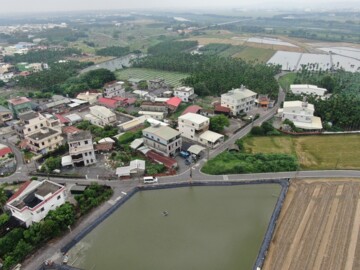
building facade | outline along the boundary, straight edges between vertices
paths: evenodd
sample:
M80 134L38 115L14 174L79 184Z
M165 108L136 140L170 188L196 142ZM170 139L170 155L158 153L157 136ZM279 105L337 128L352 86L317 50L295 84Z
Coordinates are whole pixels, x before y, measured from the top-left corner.
M293 122L296 127L309 130L317 130L322 129L322 125L321 118L314 116L315 109L313 104L310 104L304 101L286 101L283 105L283 109L279 109L279 114L283 121L287 119Z
M117 96L124 96L125 92L125 84L123 81L119 81L117 82L113 82L105 85L104 89L103 90L103 96L106 98L111 98Z
M18 115L25 112L30 111L31 111L33 106L31 100L25 97L19 97L12 99L8 100L8 105L14 117L17 118Z
M11 111L8 109L2 106L0 106L0 125L2 125L9 121L13 120L13 116Z
M40 154L45 154L49 152L53 151L63 144L64 140L62 136L61 137L61 132L60 130L56 130L48 127L42 127L36 132L26 136L25 138L28 142L28 146L32 152Z
M176 156L177 153L180 152L182 144L182 140L179 132L167 126L158 125L152 126L143 130L144 145L155 151L160 153L168 157Z
M107 125L115 125L117 121L116 114L106 107L96 105L91 107L90 108L90 113L92 117L85 116L86 119L89 120L92 124L97 125L103 127Z
M178 118L178 127L179 131L183 137L187 138L194 141L198 141L201 134L209 129L210 121L210 119L206 117L199 114L192 113L188 113L184 115L183 115Z
M230 90L230 91L226 93L221 95L221 106L226 107L231 109L232 115L236 115L250 111L255 105L255 102L257 94L251 90L247 89L242 85L241 88Z
M182 86L174 89L174 95L175 97L179 97L183 102L185 102L194 101L192 100L196 97L195 96L194 88L190 87Z
M327 91L328 90L324 88L320 88L314 85L307 85L309 84L302 85L298 84L294 84L289 86L292 93L300 95L302 94L311 95L324 96Z
M29 181L23 184L18 191L7 202L6 206L11 212L12 216L13 216L22 222L28 227L35 223L39 222L44 219L50 210L54 210L66 202L67 195L65 186L46 180L42 181L42 182L34 180L35 181Z
M92 164L96 163L96 158L91 133L88 131L81 131L81 132L70 134L68 134L69 154L71 157L71 161L72 165L81 166L88 166Z

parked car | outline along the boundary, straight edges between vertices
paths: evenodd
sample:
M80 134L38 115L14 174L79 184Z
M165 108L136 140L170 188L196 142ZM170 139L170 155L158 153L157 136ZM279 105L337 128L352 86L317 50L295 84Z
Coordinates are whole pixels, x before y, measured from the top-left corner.
M180 154L180 156L186 159L190 156L190 153L187 151L181 151Z
M158 181L157 177L149 176L143 178L144 184L149 184L158 183Z

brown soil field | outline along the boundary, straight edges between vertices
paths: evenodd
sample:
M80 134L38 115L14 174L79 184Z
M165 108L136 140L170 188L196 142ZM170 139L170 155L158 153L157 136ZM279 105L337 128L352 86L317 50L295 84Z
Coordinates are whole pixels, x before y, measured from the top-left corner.
M360 269L360 243L359 239L360 223L360 181L353 179L324 179L322 180L293 180L291 184L280 214L275 232L264 263L263 270L339 270L344 270Z

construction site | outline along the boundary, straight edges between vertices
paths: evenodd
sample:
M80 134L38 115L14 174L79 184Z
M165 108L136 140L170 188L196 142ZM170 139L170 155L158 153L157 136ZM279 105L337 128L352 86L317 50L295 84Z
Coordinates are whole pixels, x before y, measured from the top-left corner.
M292 181L282 208L270 246L262 269L269 270L286 270L315 269L319 270L360 269L360 243L359 239L360 221L360 181L353 179L339 179L305 180L297 179Z

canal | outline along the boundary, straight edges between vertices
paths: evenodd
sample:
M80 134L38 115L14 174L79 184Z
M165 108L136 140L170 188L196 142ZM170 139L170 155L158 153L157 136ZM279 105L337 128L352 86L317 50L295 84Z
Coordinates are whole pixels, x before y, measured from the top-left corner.
M137 193L107 219L98 226L69 251L69 263L74 266L88 270L138 269L157 270L195 269L200 270L248 270L252 268L258 253L271 216L281 190L280 185L272 184L254 185L225 186L211 187L186 187L162 190L141 191ZM168 211L168 216L163 215L162 211Z

